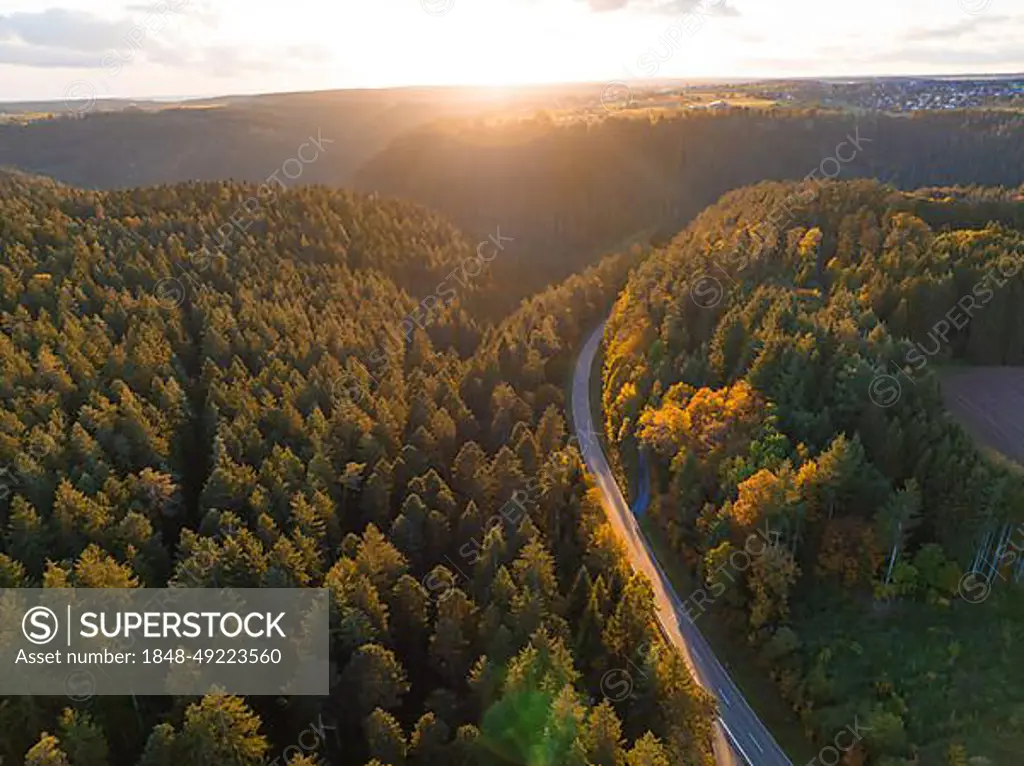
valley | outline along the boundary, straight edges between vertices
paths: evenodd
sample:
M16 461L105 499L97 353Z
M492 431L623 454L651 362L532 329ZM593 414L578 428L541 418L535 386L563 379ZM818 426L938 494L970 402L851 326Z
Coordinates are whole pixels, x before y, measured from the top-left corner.
M321 588L330 593L330 696L259 696L214 689L202 696L69 695L0 698L0 758L33 766L339 764L358 766L696 766L824 762L856 766L1010 765L1024 744L1016 647L1024 634L1014 533L1024 519L1016 414L1024 345L1019 259L1024 250L1023 124L1013 110L947 110L911 114L759 106L551 120L552 90L525 91L510 105L482 107L480 92L413 89L230 97L188 107L121 108L0 124L0 199L0 588ZM593 102L593 88L560 95Z

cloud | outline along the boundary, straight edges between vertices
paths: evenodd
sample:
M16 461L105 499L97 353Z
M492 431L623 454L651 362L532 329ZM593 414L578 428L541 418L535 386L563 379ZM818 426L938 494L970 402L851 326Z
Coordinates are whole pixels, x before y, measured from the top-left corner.
M57 8L36 12L19 12L0 16L0 63L37 68L70 68L117 71L145 60L153 64L177 68L201 68L215 76L279 70L293 63L323 62L329 58L330 52L314 46L285 46L277 50L267 49L249 50L244 46L215 45L197 45L185 27L217 28L220 20L207 0L161 0L153 4L125 6L130 15L114 20L106 19L88 12Z
M252 73L270 73L305 64L321 65L331 59L331 51L324 46L286 46L274 49L252 50L236 46L220 45L212 45L201 48L179 49L159 48L147 56L152 62L173 67L188 67L201 70L205 76L220 77L230 77Z
M61 50L100 52L124 43L124 39L132 27L127 20L113 22L105 20L86 12L52 8L37 13L19 12L0 17L0 41L19 41L26 46Z
M87 12L54 7L40 12L19 12L0 16L0 63L37 67L93 68L114 57L122 61L133 61L139 51L145 49L171 48L170 41L159 41L156 37L167 30L169 19L184 0L165 0L145 9L145 14L111 20Z
M641 12L668 15L677 15L690 12L699 13L708 16L723 16L734 17L740 15L736 8L729 4L728 0L585 0L592 11L600 13L620 10L628 8Z
M908 30L901 35L897 46L886 50L875 50L873 58L877 61L902 62L906 65L932 64L936 62L966 70L978 71L987 68L1019 68L1022 54L1019 39L1024 30L1019 17L990 15L966 19L958 23L926 28L919 27Z
M159 0L155 3L124 6L127 11L140 16L149 16L158 15L168 9L176 14L187 17L191 20L205 27L215 29L222 23L222 16L211 0Z
M1014 24L1019 20L1008 16L977 16L953 24L932 28L915 28L908 31L904 36L907 40L918 42L926 42L946 40L962 40L965 36L982 30L986 27L1003 27L1008 24Z
M989 69L1019 69L1021 62L1021 49L1018 43L1008 43L1003 45L982 50L966 49L953 49L937 46L921 46L906 48L901 51L886 52L869 59L874 62L888 62L917 65L924 64L933 64L940 60L944 65L954 66L965 72L976 72Z
M42 68L88 68L93 66L98 62L96 57L93 53L63 49L56 49L43 46L34 46L6 40L0 40L0 64L8 64Z

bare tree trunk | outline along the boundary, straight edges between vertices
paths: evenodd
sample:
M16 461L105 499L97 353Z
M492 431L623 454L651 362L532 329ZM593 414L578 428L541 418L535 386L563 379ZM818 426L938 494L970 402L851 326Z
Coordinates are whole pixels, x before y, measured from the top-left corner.
M991 581L993 575L998 575L1000 562L1003 558L1012 530L1010 525L1007 522L1003 527L998 544L993 552L993 556L988 568L989 581Z
M885 579L885 584L889 584L891 579L892 572L900 547L902 528L902 522L899 522L896 532L889 563Z
M982 537L976 549L975 554L972 560L968 571L975 572L980 572L982 563L986 559L993 534L993 530L989 529Z

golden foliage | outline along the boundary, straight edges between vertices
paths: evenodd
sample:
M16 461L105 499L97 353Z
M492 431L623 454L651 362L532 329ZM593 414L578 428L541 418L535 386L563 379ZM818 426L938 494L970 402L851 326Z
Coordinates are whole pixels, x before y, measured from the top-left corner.
M825 525L817 563L817 574L840 578L845 586L853 586L860 582L869 582L884 559L884 554L881 550L873 527L866 522L854 517L840 517L828 521Z
M731 505L731 516L740 528L747 529L755 527L762 518L782 509L787 502L789 493L786 483L778 476L768 469L762 469L738 486L738 499Z
M706 461L714 463L749 442L750 432L760 421L760 415L765 403L749 383L742 381L735 385L720 389L700 388L686 401L678 401L676 396L668 397L659 409L645 412L640 419L640 439L664 454L675 455L683 445Z

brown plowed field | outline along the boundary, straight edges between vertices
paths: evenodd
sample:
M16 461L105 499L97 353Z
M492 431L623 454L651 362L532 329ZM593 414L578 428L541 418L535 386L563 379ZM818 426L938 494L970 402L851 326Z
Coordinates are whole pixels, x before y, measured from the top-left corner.
M971 367L950 369L941 373L943 396L950 411L977 440L1018 462L1024 463L1024 367Z

